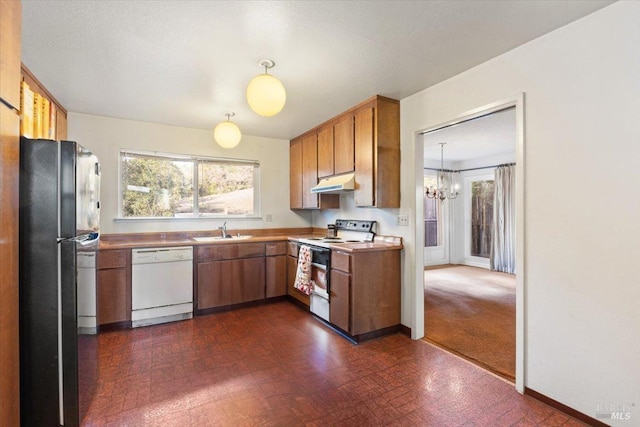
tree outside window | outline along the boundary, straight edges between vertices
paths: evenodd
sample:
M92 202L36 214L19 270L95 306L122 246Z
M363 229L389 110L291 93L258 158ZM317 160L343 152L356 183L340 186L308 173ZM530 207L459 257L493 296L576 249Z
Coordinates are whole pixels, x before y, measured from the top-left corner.
M493 224L494 184L494 180L482 180L471 182L471 255L486 258L490 258L491 248L491 243Z
M257 180L259 163L255 162L205 158L193 158L122 151L120 155L121 169L122 218L135 218L257 216Z

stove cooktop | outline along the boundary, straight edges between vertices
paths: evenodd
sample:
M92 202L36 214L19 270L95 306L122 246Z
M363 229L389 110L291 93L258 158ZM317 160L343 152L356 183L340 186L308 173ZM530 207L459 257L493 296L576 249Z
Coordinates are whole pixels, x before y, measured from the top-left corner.
M347 239L328 237L323 238L319 237L312 237L308 238L300 238L298 242L309 245L313 245L327 248L330 244L347 243L361 243L366 241L364 240Z

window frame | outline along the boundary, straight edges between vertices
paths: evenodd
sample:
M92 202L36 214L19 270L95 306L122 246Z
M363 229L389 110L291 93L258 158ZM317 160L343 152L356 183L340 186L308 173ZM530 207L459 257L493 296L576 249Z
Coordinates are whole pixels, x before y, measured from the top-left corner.
M261 169L259 160L217 157L161 152L120 148L118 152L118 185L117 192L118 204L117 221L133 221L142 220L163 221L200 220L223 219L261 219L260 205L260 181ZM193 161L193 214L177 217L129 217L123 215L123 167L122 156L126 154L182 161ZM236 163L246 165L253 165L254 169L253 202L253 213L245 215L230 215L199 212L199 196L198 161L209 162Z

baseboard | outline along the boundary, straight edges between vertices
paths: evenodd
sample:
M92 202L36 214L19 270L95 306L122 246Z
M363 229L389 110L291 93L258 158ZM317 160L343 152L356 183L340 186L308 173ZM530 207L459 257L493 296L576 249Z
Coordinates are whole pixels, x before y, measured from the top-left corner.
M277 297L272 297L265 299L252 301L217 307L208 308L204 309L198 309L194 311L196 316L206 315L228 311L235 310L235 309L253 307L270 304L286 300L286 296L279 296Z
M132 322L130 321L124 321L120 322L117 322L106 324L99 325L97 328L97 334L101 333L106 332L121 330L131 329Z
M576 410L553 399L529 388L525 387L524 394L532 397L564 413L590 426L597 427L609 427L609 425Z
M411 338L411 328L402 324L400 324L399 328L399 332L405 335L410 338Z

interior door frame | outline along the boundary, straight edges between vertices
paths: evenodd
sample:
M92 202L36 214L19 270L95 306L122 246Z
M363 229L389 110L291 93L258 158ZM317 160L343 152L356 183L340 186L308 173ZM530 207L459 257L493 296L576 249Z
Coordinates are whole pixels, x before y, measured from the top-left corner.
M526 381L525 375L526 323L525 295L526 291L525 220L525 193L526 189L525 174L525 93L520 93L515 96L470 110L437 125L414 131L415 153L415 169L416 207L414 230L416 242L421 241L424 235L423 176L424 148L423 133L454 125L515 106L516 126L516 178L516 264L517 268L516 281L516 355L515 388L520 393L524 393ZM416 266L415 277L414 338L424 337L424 258L423 251L415 250L414 266Z

